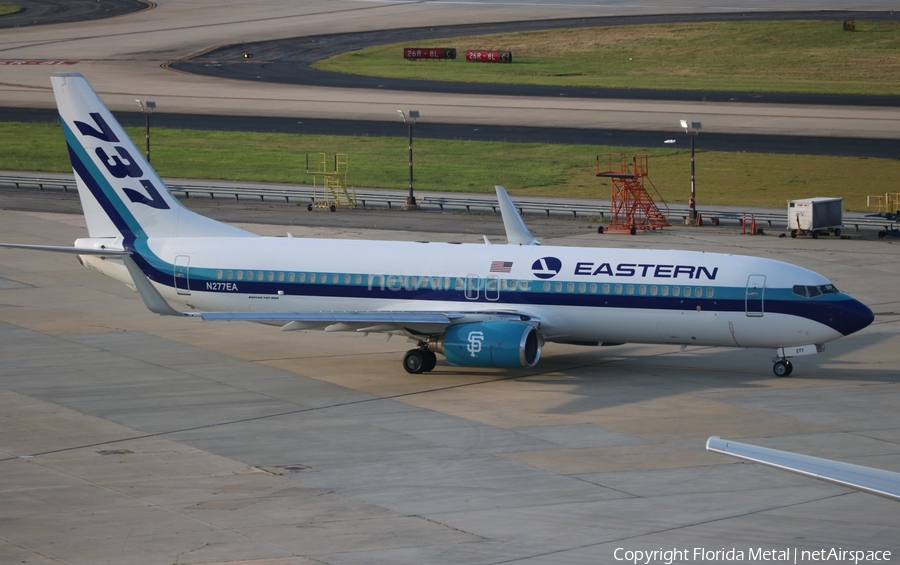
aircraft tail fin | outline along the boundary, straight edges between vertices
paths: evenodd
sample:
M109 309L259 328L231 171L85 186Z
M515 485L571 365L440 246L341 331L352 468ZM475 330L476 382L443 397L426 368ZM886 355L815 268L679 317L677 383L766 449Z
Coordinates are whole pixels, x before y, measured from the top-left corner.
M511 245L541 245L530 232L527 227L504 187L495 184L495 189L507 237L507 243Z
M174 198L160 178L109 111L85 78L79 73L51 73L51 80L90 237L120 239L128 242L142 237L248 236L252 234L195 213L185 208Z

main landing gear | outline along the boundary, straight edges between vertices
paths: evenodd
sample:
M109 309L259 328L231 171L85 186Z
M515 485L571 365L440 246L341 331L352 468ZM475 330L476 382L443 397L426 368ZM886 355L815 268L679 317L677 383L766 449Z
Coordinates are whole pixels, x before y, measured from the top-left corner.
M774 363L773 370L774 374L779 377L785 377L789 376L792 372L793 368L791 362L785 358L776 358Z
M435 353L426 347L420 347L418 348L409 350L405 355L403 361L403 366L406 371L411 374L419 374L432 371L435 367L437 361Z

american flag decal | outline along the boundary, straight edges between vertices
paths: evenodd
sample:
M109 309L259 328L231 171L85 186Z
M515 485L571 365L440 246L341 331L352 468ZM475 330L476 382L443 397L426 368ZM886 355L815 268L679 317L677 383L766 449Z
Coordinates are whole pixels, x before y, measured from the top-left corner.
M492 261L490 268L490 272L495 273L510 273L514 262L502 261Z

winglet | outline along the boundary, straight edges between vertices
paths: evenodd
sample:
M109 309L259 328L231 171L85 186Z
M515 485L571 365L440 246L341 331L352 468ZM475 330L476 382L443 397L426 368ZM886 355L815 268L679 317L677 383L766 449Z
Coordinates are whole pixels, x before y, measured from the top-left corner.
M526 226L521 216L515 207L504 187L497 185L495 187L507 237L507 243L511 245L541 245L532 235Z
M130 255L121 257L132 278L135 286L145 305L150 311L160 315L175 316L183 316L186 314L172 308L168 303L150 282L134 261Z

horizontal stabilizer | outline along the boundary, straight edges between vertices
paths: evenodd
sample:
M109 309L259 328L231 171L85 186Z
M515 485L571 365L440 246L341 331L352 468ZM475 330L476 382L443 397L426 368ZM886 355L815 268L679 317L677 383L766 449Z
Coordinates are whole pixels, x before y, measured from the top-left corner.
M789 452L726 440L713 436L707 440L707 450L814 478L819 480L900 501L900 473Z
M131 255L130 251L110 249L84 248L79 248L68 246L55 246L37 245L0 243L0 247L15 249L22 249L82 255L107 256L118 256Z

